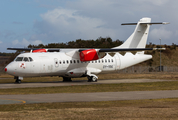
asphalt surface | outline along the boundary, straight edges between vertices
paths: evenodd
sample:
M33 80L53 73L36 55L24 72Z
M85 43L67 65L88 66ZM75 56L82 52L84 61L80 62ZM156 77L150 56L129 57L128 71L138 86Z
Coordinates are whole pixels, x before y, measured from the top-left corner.
M178 90L168 90L164 91L139 91L119 92L109 92L89 93L64 93L50 94L46 94L26 95L0 95L0 104L22 104L37 103L66 102L80 102L99 101L106 101L125 100L130 100L149 99L169 98L177 98L178 96ZM156 82L160 81L161 82L163 80L159 80L139 79L128 79L126 80L101 80L96 83L92 83L84 81L76 81L68 83L32 83L12 84L0 84L0 88L2 89L7 88L12 88L41 87L61 86L81 85L101 84L116 83L131 83L150 82Z
M165 80L149 79L120 79L116 80L98 80L98 82L88 82L84 80L81 80L69 82L55 81L57 82L42 82L36 83L38 82L34 83L23 83L23 80L21 84L9 83L4 84L0 84L0 89L16 88L26 88L41 87L47 87L62 86L67 86L82 85L86 85L101 84L107 84L122 83L135 83L150 82L158 82L167 81L169 80Z

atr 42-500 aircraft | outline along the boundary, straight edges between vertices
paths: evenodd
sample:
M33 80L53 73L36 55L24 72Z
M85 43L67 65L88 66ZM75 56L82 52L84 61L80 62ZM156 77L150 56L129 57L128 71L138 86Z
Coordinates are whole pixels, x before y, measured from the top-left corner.
M5 70L8 74L13 75L16 83L21 83L21 80L23 80L23 77L51 76L58 76L63 77L63 81L71 81L71 78L82 77L87 77L89 82L96 82L98 78L96 74L103 72L110 72L120 70L150 59L153 56L144 54L144 50L156 50L159 48L145 48L149 31L150 25L155 24L169 24L166 22L160 22L152 23L150 18L143 18L137 23L126 23L121 25L137 25L132 35L120 46L108 49L93 49L95 48L87 49L64 49L56 48L52 49L44 48L45 49L39 48L6 48L9 50L22 50L26 51L28 50L32 52L28 53L23 53L17 56L14 61L9 64L5 67ZM128 52L124 55L120 55L119 51L141 51L134 54ZM114 52L115 54L113 57L108 54L110 52Z

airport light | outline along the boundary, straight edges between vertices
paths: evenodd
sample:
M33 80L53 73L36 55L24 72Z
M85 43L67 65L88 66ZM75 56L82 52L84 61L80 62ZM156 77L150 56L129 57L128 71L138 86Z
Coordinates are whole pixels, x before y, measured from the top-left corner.
M161 68L161 48L160 51L160 73L162 69ZM160 41L160 49L161 47L161 38L159 39Z

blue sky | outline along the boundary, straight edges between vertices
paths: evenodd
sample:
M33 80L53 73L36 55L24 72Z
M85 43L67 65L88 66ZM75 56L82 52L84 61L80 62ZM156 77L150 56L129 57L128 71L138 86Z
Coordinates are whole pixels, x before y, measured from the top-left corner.
M127 39L134 30L135 26L121 26L120 23L132 22L136 22L143 17L148 17L152 18L152 22L169 22L172 24L166 25L157 25L151 26L149 35L148 39L148 43L151 42L155 44L159 44L159 38L163 39L162 40L162 44L171 44L173 43L178 44L177 38L178 36L178 17L176 11L178 11L178 1L176 0L137 0L82 0L1 0L0 3L0 52L7 52L6 48L11 47L26 47L30 44L39 45L37 44L59 43L64 42L73 41L77 39L96 39L101 36L102 37L110 37L114 40L119 39L123 41Z

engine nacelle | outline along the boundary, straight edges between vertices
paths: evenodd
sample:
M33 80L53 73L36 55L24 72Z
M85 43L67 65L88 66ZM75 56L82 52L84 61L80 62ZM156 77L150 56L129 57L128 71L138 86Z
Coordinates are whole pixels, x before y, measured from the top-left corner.
M97 51L94 49L90 49L82 51L80 53L80 60L83 61L87 61L98 60L99 58Z
M45 49L38 49L36 50L31 51L34 53L40 52L39 53L43 52L47 52L47 50Z

